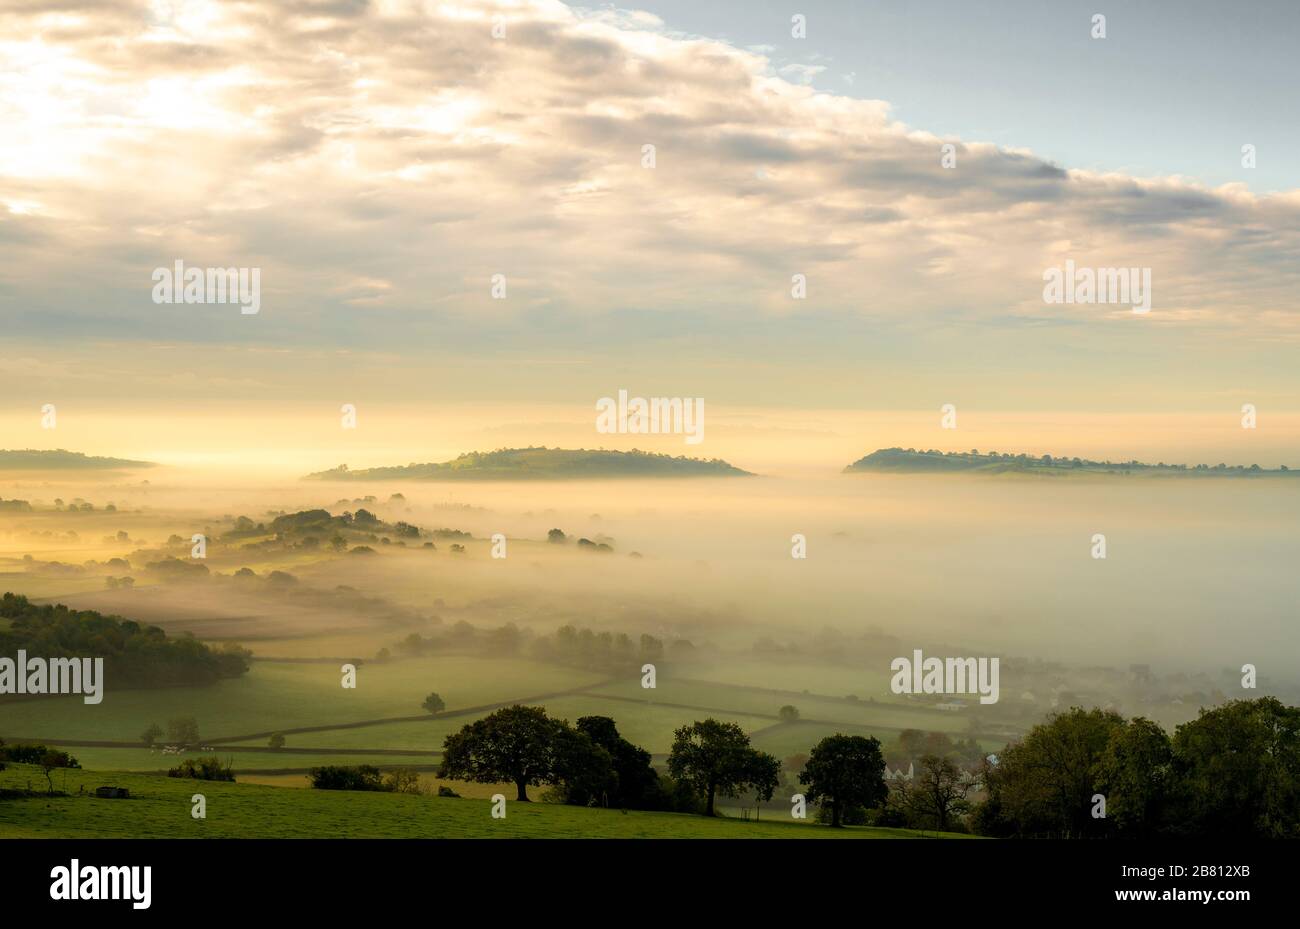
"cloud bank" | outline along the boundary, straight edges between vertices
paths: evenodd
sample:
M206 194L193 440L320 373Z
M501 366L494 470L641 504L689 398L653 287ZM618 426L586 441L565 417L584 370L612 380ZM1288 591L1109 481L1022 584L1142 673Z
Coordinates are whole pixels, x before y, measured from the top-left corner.
M860 316L906 326L951 319L1028 326L1064 318L1134 322L1125 307L1044 306L1042 272L1070 258L1080 265L1151 267L1154 309L1140 324L1243 329L1287 339L1295 332L1300 248L1300 191L1263 197L1235 184L1210 190L1191 180L1087 173L977 141L937 137L895 122L886 102L817 92L798 69L778 72L764 55L718 41L672 34L654 16L625 12L582 14L558 2L318 2L20 2L0 11L0 118L8 129L0 154L0 302L17 334L36 337L86 326L126 337L293 342L345 332L395 347L435 342L440 319L507 332L513 322L539 316L576 325L625 313L688 313L726 327L765 317ZM190 265L261 267L263 313L240 320L237 307L158 307L149 300L151 270L180 258ZM790 297L795 273L807 276L807 299ZM491 299L495 274L505 275L507 299ZM954 145L955 167L940 165L943 144Z

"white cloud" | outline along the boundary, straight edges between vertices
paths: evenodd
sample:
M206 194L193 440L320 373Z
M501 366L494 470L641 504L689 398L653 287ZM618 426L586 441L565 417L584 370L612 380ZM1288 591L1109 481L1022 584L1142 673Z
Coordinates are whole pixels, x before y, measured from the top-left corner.
M0 301L51 303L64 298L69 261L120 314L146 316L150 268L183 255L189 262L262 267L280 318L352 313L359 304L479 316L557 307L581 315L655 306L740 318L756 313L846 313L902 317L939 312L975 317L1085 315L1093 308L1041 305L1041 271L1069 256L1081 265L1150 266L1156 283L1152 320L1292 329L1300 251L1300 192L1258 197L1237 184L1212 191L1191 181L1062 170L1026 152L935 136L894 122L885 103L813 91L806 83L823 66L785 65L777 73L765 55L711 40L667 34L655 18L621 11L582 15L559 3L309 2L263 6L190 2L161 6L117 0L51 15L26 2L0 13L0 35L33 37L0 43L0 117L8 128L0 157L0 203L23 205L0 215L0 240L7 246ZM487 301L487 278L500 271L510 278L510 301ZM797 271L810 279L806 304L791 305L788 280ZM940 166L940 145L957 144L957 167ZM657 167L641 167L644 144L656 146ZM498 14L507 25L506 38L493 39L490 25Z

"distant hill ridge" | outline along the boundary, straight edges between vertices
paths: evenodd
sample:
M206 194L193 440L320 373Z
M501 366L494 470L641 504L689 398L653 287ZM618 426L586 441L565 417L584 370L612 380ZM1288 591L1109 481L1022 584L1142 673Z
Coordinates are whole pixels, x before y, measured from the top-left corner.
M1070 457L1037 456L972 450L968 452L947 452L894 447L873 452L847 466L843 473L868 472L908 472L917 473L972 472L1002 473L1008 472L1068 473L1073 472L1122 474L1135 472L1178 475L1245 476L1300 474L1284 465L1277 469L1265 469L1257 465L1198 464L1191 467L1185 464L1146 463L1135 460L1124 462L1100 461Z
M26 450L0 450L0 470L40 470L53 469L78 470L155 467L153 462L131 460L108 457L89 456L79 452L71 452L63 449L49 450L24 449Z
M745 476L750 474L720 459L700 459L645 452L639 450L623 451L529 447L462 454L454 460L440 463L412 463L408 465L351 470L345 464L330 470L307 475L304 479L331 481L376 480L572 479L583 478Z

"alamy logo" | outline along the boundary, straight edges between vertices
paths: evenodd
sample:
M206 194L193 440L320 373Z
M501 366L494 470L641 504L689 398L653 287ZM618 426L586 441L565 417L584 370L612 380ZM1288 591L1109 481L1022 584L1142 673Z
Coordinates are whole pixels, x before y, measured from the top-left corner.
M1066 260L1064 269L1056 267L1046 269L1041 278L1047 283L1043 290L1043 301L1048 304L1129 304L1134 313L1147 313L1151 308L1151 268L1076 268L1073 260Z
M0 694L84 694L84 704L99 704L103 697L103 658L28 658L25 650L19 650L16 659L0 656Z
M54 900L130 900L135 910L149 909L151 902L151 866L81 866L78 859L73 858L68 867L60 866L51 869L50 876L53 880L50 890L50 897Z
M896 694L979 694L980 704L995 704L999 698L999 658L923 658L921 649L915 649L911 659L900 657L893 660L890 667L895 673L891 681L891 691Z
M607 397L597 400L596 430L603 434L649 434L686 434L685 442L692 445L701 443L703 439L704 398L629 398L627 390L619 389L617 400Z
M242 315L254 315L260 312L260 268L185 268L182 260L176 259L173 268L156 268L151 275L154 283L152 298L155 304L216 304L239 303Z

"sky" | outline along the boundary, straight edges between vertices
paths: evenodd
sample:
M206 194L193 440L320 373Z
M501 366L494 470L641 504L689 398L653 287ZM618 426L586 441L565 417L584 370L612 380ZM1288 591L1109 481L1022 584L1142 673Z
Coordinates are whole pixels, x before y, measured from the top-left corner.
M667 29L690 35L708 36L765 52L779 73L828 93L888 100L895 119L935 132L1030 149L1043 159L1069 167L1142 176L1179 175L1214 186L1238 182L1259 193L1296 189L1300 163L1288 154L1300 148L1299 59L1292 52L1300 38L1300 14L1291 0L1261 0L1243 5L1215 0L1141 0L1110 4L1086 0L992 0L976 4L959 0L876 0L871 3L755 1L743 5L665 0L644 0L636 6L661 18ZM1253 143L1259 152L1256 169L1242 170L1239 147ZM792 38L788 24L797 12L807 18L804 39ZM1093 14L1106 15L1106 40L1091 38Z
M942 403L1005 426L1047 421L1054 435L1097 413L1110 425L1063 451L1087 456L1103 445L1152 450L1150 422L1196 422L1225 439L1180 444L1237 461L1241 404L1260 408L1261 445L1282 461L1296 445L1300 187L1296 179L1295 6L1126 3L1107 14L1106 38L1091 38L1093 10L1080 4L840 3L640 3L635 10L551 3L286 2L15 2L0 8L0 340L0 419L14 444L51 445L38 431L41 404L57 403L67 423L99 418L91 451L129 455L167 445L165 428L118 425L226 415L334 422L341 402L374 412L499 409L480 426L586 421L602 395L703 396L717 414L782 438L791 419L852 432L857 412L930 430ZM1151 312L1115 305L1045 303L1043 273L1065 265L1151 269ZM260 312L229 305L155 303L153 272L181 260L188 266L259 269ZM806 38L791 37L793 13L806 16ZM1257 146L1256 168L1242 166L1244 143Z

